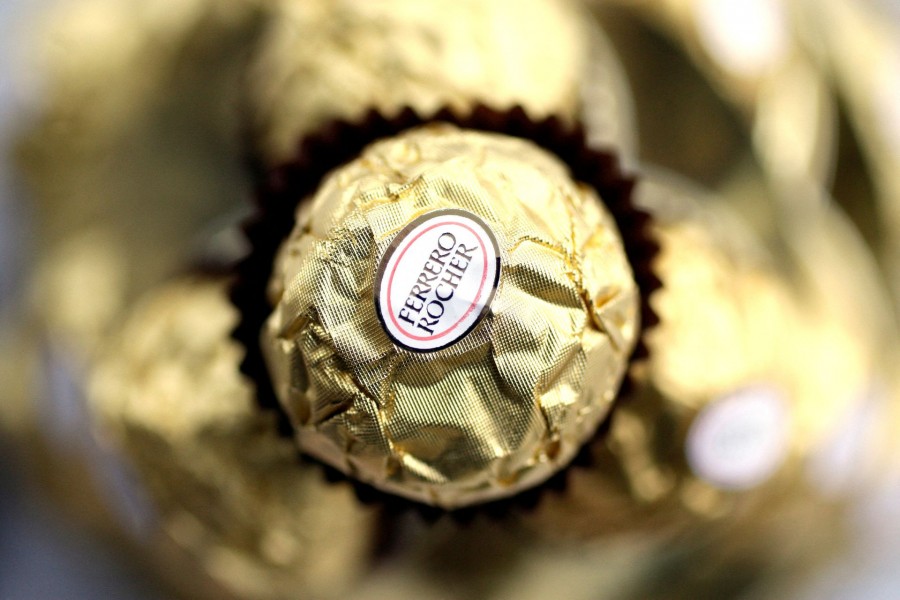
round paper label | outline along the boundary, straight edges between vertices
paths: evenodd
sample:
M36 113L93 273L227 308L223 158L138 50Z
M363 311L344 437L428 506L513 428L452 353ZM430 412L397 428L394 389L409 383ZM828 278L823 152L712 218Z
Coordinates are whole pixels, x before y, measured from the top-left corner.
M749 489L762 483L774 473L786 457L788 449L788 415L785 402L780 392L767 386L755 386L741 389L711 403L700 412L689 429L685 448L689 465L697 476L718 487L726 489Z
M476 215L460 209L443 209L430 212L413 220L396 235L381 260L375 282L375 300L377 313L384 329L395 344L410 350L425 352L439 350L457 342L473 329L488 311L498 285L501 267L500 253L495 236L488 226Z

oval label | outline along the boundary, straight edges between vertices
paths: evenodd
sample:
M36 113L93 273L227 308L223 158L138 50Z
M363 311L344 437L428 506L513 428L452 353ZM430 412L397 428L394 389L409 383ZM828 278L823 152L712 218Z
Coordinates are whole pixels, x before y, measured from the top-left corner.
M689 429L685 445L687 461L694 474L709 483L722 489L743 490L752 488L766 481L781 465L787 456L789 440L789 417L785 399L777 389L763 385L744 387L710 403L695 418Z
M384 329L394 343L409 350L428 352L448 347L461 339L473 329L488 311L499 282L501 263L499 250L495 236L488 226L475 214L460 209L443 209L427 213L413 220L396 235L380 262L375 281L375 300L377 313Z

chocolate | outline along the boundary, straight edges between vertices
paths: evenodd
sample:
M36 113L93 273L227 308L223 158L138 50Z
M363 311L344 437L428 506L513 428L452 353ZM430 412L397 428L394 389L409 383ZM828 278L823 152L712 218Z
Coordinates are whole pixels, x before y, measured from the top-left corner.
M794 255L783 253L778 263L756 236L715 195L659 171L640 180L635 201L654 210L654 230L662 248L655 265L664 286L652 299L663 323L649 335L650 358L634 376L635 386L627 402L616 408L607 435L590 445L594 468L572 471L565 496L550 497L524 519L550 535L604 535L614 530L655 532L696 525L696 519L714 520L743 514L751 531L761 510L774 513L806 493L803 472L816 449L847 426L847 418L878 378L871 325L882 312L875 296L869 296L866 324L845 307L863 305L860 297L845 290L847 280L867 291L863 269L845 270L840 261L852 264L855 252L851 244L841 245L840 260L822 261L839 236L814 238L819 242ZM794 278L784 277L784 264L792 264Z
M319 466L298 462L294 445L275 434L272 416L255 407L253 391L237 370L242 349L228 336L237 316L227 299L225 281L184 277L160 286L146 295L107 339L93 366L85 392L101 446L110 454L93 453L92 473L103 484L104 500L119 515L128 516L124 523L169 580L186 579L189 597L290 598L298 594L332 598L342 597L368 567L371 550L379 534L374 513L360 506L350 490L324 482ZM138 508L149 513L137 520Z
M299 207L295 228L280 249L268 293L274 309L262 333L262 347L278 399L291 421L301 450L374 487L428 504L453 508L505 497L543 482L569 462L610 411L640 330L639 291L613 218L590 187L576 185L558 159L529 142L508 136L467 131L438 122L371 145L356 159L328 175L313 198Z
M247 126L255 156L268 168L291 158L297 140L336 118L356 120L373 108L390 116L408 105L427 114L448 106L465 113L481 102L504 108L521 105L536 119L556 114L572 120L579 114L583 100L591 103L592 113L619 116L618 99L609 98L609 85L601 93L584 94L585 79L610 80L609 73L593 74L593 70L608 66L612 53L607 50L598 61L592 44L600 34L588 27L589 17L577 3L548 0L462 0L430 2L427 8L401 0L333 2L329 0L306 0L302 5L287 1L274 6L273 18L253 58L248 81L246 103Z

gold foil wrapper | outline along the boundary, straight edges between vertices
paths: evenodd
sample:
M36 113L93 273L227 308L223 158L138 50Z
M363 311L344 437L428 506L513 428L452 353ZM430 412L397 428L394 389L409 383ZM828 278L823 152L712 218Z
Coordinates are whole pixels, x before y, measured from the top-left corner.
M542 482L567 464L607 414L624 375L639 332L639 294L614 222L594 191L571 181L563 164L527 141L461 129L437 123L370 146L358 159L330 174L313 198L299 207L296 228L280 250L269 293L274 308L261 337L276 394L290 417L301 449L354 477L401 496L448 508L505 497ZM479 217L496 237L501 267L496 294L483 319L453 345L429 352L410 351L392 342L378 316L374 300L378 267L400 232L416 219L441 209L460 209Z
M872 330L860 326L859 314L847 308L867 308L866 319L877 323L883 308L873 299L850 298L810 277L807 264L798 258L790 278L734 213L712 203L709 194L670 177L650 174L637 188L638 203L653 210L661 250L656 265L664 287L651 299L662 321L648 336L650 359L635 375L635 395L616 411L607 436L593 445L594 468L573 471L565 496L548 498L526 521L547 532L584 536L619 530L644 530L667 534L708 522L723 522L753 530L761 509L779 515L792 502L794 510L820 495L809 477L815 457L845 424L846 418L878 382ZM844 256L854 255L854 245L840 242ZM823 503L818 518L833 518L825 513L835 505ZM853 283L863 287L867 279L857 272Z
M627 89L612 50L576 3L557 0L475 0L430 2L346 0L189 0L174 8L164 0L143 0L140 10L131 10L116 0L78 0L53 7L35 19L21 70L40 97L23 96L22 107L35 122L23 130L15 158L36 205L38 268L52 271L60 261L70 261L73 247L108 245L117 270L102 269L103 286L119 286L116 306L105 298L90 316L90 329L80 322L70 334L78 344L93 347L130 302L192 260L200 243L243 207L249 181L240 165L243 158L242 128L248 127L266 167L291 155L297 140L331 118L353 119L374 106L387 112L408 104L425 113L446 105L462 110L480 102L498 106L525 105L533 116L556 114L574 117L581 104L594 142L633 148ZM91 286L76 286L36 294L41 315L74 323L98 300Z
M334 118L356 119L372 107L387 115L409 105L424 115L448 106L462 114L478 102L501 108L523 105L535 119L552 114L574 116L579 109L583 77L591 51L586 14L573 2L549 0L438 0L425 4L403 0L391 0L378 2L317 0L304 2L282 1L273 10L274 18L254 60L247 100L259 149L266 165L276 164L291 156L297 139ZM589 92L596 109L616 101L606 95ZM614 67L594 76L615 80ZM597 64L609 64L608 53ZM614 135L628 137L631 133L618 131Z
M300 463L293 443L278 436L271 418L255 408L252 391L237 371L241 348L228 336L237 316L227 299L224 282L184 279L166 284L145 297L106 341L92 372L87 393L102 446L114 450L136 486L129 494L147 504L141 540L173 581L187 576L189 588L205 588L204 597L223 597L222 589L235 597L269 598L308 597L340 597L364 570L375 537L373 512L360 506L349 488L327 484L317 466ZM105 490L111 503L122 496ZM102 469L105 461L97 461L95 468Z

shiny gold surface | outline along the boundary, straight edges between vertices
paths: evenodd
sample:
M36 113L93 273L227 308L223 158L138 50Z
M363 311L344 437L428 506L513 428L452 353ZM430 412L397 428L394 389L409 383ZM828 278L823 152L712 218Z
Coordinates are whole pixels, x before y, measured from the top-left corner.
M544 531L579 536L645 528L663 535L708 519L713 521L777 505L787 488L799 495L808 494L800 480L805 461L845 424L846 415L863 401L871 386L879 384L879 368L872 347L878 342L871 321L883 318L884 308L876 298L836 297L841 293L809 274L787 280L759 241L730 211L702 202L705 192L658 174L643 180L637 189L638 200L655 211L662 248L657 268L664 285L653 301L662 322L650 335L651 356L634 396L615 411L608 437L593 446L595 463L590 469L573 469L565 496L551 497L527 521ZM689 455L701 415L714 413L736 396L750 397L775 411L769 425L784 429L778 436L741 426L739 420L753 414L742 412L720 433L721 451L732 451L726 480L710 476L708 465L717 461L716 455ZM844 240L839 251L848 259L855 254L853 240ZM741 471L756 460L760 469L744 476ZM859 313L865 307L868 326L860 328ZM865 274L853 275L856 285L865 285ZM798 272L810 269L806 255ZM748 436L746 447L734 437Z
M884 244L887 281L899 289L894 230L897 220L895 29L854 0L621 2L648 16L642 30L663 30L675 44L659 44L611 24L618 53L634 50L627 75L645 81L641 115L644 167L649 156L715 188L713 196L660 192L665 276L669 290L658 302L669 324L656 332L656 353L632 402L623 406L607 439L593 448L594 466L573 471L565 494L545 493L536 512L521 518L534 537L513 526L410 525L414 519L387 521L387 561L363 556L373 529L370 517L342 489L322 487L315 469L296 464L293 444L276 440L269 419L255 414L250 393L237 377L227 300L222 285L159 282L189 261L199 231L218 230L245 193L236 133L243 118L252 117L266 161L282 159L295 138L327 116L350 116L385 98L384 105L487 101L524 103L532 113L577 111L578 71L565 58L581 53L581 24L562 3L489 3L432 3L436 17L421 3L352 3L191 0L174 5L167 0L77 0L48 12L52 23L33 35L46 85L32 104L41 119L20 147L20 161L35 199L37 272L30 285L39 331L4 339L2 379L29 402L0 402L0 420L23 449L50 438L59 462L46 475L58 479L66 505L87 502L65 487L77 473L106 467L57 430L68 396L37 357L45 339L79 368L99 360L90 395L102 443L133 466L134 480L160 512L159 531L181 553L160 572L190 580L208 596L385 598L714 597L733 592L736 580L769 597L794 597L771 587L784 577L795 578L830 550L850 556L855 573L859 549L840 534L887 491L871 484L896 471L897 406L896 331L883 309L883 291L868 250L826 194L835 150L834 108L839 94L862 147L857 185L875 184L873 214ZM791 423L786 454L767 479L742 491L721 489L692 470L684 451L697 417L738 391L762 383L778 390ZM791 10L769 30L777 43L749 70L730 53L760 28L738 18L700 30L698 9L728 5L766 11L776 3ZM607 102L616 89L599 77L580 116L590 123L592 108L616 147L636 133ZM276 22L262 39L256 26L291 13L294 32ZM691 93L699 79L727 119ZM705 209L721 203L749 208L740 218ZM260 56L252 78L242 79L246 54ZM555 544L536 538L562 535L594 538ZM850 207L867 201L856 188L843 201ZM154 285L158 289L136 308L133 297ZM489 38L501 10L503 38ZM666 55L697 68L674 70ZM266 87L267 63L280 89ZM873 509L875 528L891 525ZM330 64L349 79L331 81ZM847 500L855 503L852 520L842 511ZM604 66L590 58L583 74ZM736 22L742 35L727 39Z
M184 279L163 286L145 298L106 342L96 363L88 389L88 401L97 421L101 444L120 455L137 476L140 495L148 498L154 520L152 533L163 532L167 545L176 547L184 559L168 567L180 575L186 568L200 572L237 597L280 598L302 595L337 597L359 577L373 542L373 512L358 505L349 488L326 484L318 468L300 463L292 443L278 436L270 419L259 413L249 388L236 369L241 351L227 334L237 318L226 297L224 283Z
M373 107L388 115L407 105L426 115L447 105L463 112L479 101L503 109L520 103L535 117L557 114L573 117L579 106L581 85L589 50L587 27L577 3L552 0L439 0L425 4L409 0L393 0L378 2L317 0L313 2L281 2L274 4L274 19L261 44L250 79L248 108L264 162L271 165L291 157L298 138L332 118L356 118Z
M594 192L570 181L562 164L530 143L502 136L469 132L438 123L371 146L362 156L329 176L313 199L299 208L297 226L281 250L270 291L275 308L263 333L263 345L278 396L293 421L301 448L359 479L402 495L449 508L508 495L541 482L566 464L607 413L623 376L638 333L638 293L615 224ZM371 294L378 263L399 230L417 216L437 208L461 208L482 217L497 237L503 268L491 311L467 336L449 348L426 354L405 351L392 343L377 320Z
M270 165L290 156L298 139L330 118L351 119L375 106L387 111L409 104L425 112L447 104L460 109L482 102L498 107L522 104L536 117L554 113L573 118L583 108L592 142L633 150L634 143L628 91L612 48L576 2L561 0L473 0L440 2L341 0L270 1L262 0L187 0L173 8L167 0L146 0L132 4L112 0L70 0L39 15L20 67L40 96L22 98L33 122L17 141L16 162L35 204L38 266L50 270L86 238L97 239L117 262L118 310L195 258L199 243L242 209L250 183L242 166L249 132L262 161ZM42 314L67 313L70 306L91 307L94 294L84 285L36 295ZM67 333L77 343L92 347L118 313L99 307L87 325Z

